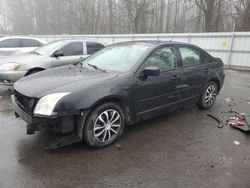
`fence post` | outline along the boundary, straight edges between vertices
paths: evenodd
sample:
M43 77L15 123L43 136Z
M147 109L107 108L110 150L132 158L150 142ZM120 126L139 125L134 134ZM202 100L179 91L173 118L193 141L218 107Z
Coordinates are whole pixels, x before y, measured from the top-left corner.
M157 40L158 42L160 37L158 33L157 35Z
M228 59L228 64L230 70L231 68L231 63L232 55L234 44L235 33L233 32L231 36L231 41L229 50Z
M191 35L189 33L188 35L188 44L190 44L191 39Z

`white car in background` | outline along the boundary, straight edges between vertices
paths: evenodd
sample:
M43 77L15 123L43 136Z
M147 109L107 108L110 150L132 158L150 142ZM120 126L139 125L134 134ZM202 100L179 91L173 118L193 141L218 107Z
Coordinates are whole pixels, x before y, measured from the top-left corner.
M6 56L10 56L18 54L23 53L29 52L39 47L44 45L46 42L40 39L28 37L16 37L12 36L10 37L1 37L0 40L0 57Z

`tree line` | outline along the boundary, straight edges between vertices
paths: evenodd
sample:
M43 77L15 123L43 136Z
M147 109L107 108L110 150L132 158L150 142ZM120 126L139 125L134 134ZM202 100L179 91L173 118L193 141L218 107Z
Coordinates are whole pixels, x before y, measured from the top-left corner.
M173 33L196 32L220 32L243 31L250 31L250 0L0 0L0 34L118 34L141 33Z

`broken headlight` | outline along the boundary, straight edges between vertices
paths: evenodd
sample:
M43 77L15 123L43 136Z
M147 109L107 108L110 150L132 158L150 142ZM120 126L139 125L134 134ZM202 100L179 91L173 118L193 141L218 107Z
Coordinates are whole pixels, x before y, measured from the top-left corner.
M38 102L35 108L34 113L36 115L48 116L52 116L56 114L54 111L54 109L59 100L63 98L65 96L69 94L69 92L64 92L66 93L56 93L47 95L41 98Z

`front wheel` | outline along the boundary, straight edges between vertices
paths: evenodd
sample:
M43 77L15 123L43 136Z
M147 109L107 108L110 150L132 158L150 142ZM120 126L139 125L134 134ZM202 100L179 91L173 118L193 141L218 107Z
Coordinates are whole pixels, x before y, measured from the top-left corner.
M201 98L198 104L202 109L207 109L213 106L214 103L216 99L218 92L218 87L216 83L212 81L208 82L204 89L202 94L201 97Z
M106 103L102 105L101 105L94 110L90 115L84 127L83 133L84 139L85 142L92 147L97 148L104 147L109 145L113 143L122 135L125 125L125 120L123 111L120 106L114 103Z

